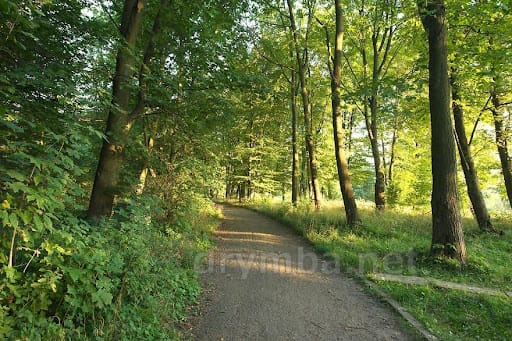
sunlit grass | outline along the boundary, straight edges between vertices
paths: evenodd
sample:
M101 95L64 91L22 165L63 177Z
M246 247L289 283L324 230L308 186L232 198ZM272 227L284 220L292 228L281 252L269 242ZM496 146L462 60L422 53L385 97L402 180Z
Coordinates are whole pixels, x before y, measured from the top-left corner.
M363 225L358 227L346 227L344 212L341 202L325 202L320 211L315 211L310 203L300 203L296 208L287 203L275 201L261 201L248 204L252 208L267 214L290 226L309 240L320 251L336 259L344 270L364 276L373 272L378 272L429 277L466 284L512 291L512 218L507 214L497 214L493 215L495 227L504 233L503 235L482 233L471 216L465 216L463 222L468 258L464 265L452 260L432 258L429 254L431 239L431 215L429 207L400 207L390 208L383 212L375 211L373 203L358 202ZM503 321L506 312L512 312L512 303L510 298L496 298L483 295L466 294L452 290L428 289L381 282L379 285L407 307L428 326L444 339L463 339L474 333L473 338L490 339L508 339L499 337L500 332L495 330L490 334L486 333L496 325L499 329L506 325ZM463 321L465 315L474 313L465 310L481 305L486 308L479 315L481 325L477 327ZM429 307L418 304L423 298L431 301ZM442 297L448 297L447 302Z

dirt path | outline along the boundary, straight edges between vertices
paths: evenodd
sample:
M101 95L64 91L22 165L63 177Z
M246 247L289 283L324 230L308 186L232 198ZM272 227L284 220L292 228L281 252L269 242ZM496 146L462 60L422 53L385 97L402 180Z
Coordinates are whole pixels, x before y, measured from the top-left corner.
M332 262L322 260L302 239L287 228L268 218L246 209L234 207L223 207L225 219L215 235L217 248L210 256L201 279L206 288L206 292L201 315L192 322L192 338L198 340L409 340L413 338L402 331L399 318L387 307L365 293L358 284L340 272Z

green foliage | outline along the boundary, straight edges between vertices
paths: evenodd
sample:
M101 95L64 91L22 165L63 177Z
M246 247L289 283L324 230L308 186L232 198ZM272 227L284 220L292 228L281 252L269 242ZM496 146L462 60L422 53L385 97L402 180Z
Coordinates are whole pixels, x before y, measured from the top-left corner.
M99 226L93 227L82 221L69 217L55 222L54 231L46 234L31 258L24 262L17 256L18 264L12 268L3 262L0 295L2 319L1 335L11 339L23 338L36 339L70 339L98 336L104 339L120 338L125 339L168 339L176 336L173 325L187 317L189 306L195 303L200 290L194 268L197 252L204 252L209 245L208 233L215 224L214 209L204 210L209 206L205 201L193 203L177 217L173 225L163 224L152 217L150 213L161 211L162 201L153 197L141 197L116 211L116 219L104 222ZM196 230L191 224L199 224L204 229ZM29 250L25 245L17 248Z

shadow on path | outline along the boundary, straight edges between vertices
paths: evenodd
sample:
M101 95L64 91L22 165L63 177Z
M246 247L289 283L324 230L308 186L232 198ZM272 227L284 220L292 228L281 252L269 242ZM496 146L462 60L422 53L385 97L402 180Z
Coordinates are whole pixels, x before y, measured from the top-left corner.
M264 216L243 208L225 206L223 210L225 218L215 235L217 247L210 255L201 275L201 281L206 289L201 315L192 321L192 338L198 340L408 340L414 339L402 330L400 318L387 307L364 292L356 282L342 273L336 265L319 257L307 243L288 228Z

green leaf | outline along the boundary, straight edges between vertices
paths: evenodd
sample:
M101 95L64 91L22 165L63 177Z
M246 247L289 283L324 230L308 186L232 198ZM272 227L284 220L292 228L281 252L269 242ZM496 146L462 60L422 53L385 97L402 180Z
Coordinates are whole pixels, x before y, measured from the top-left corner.
M19 224L18 220L18 216L14 213L10 213L12 214L9 214L9 222L14 229L18 228Z
M83 275L83 271L82 269L72 268L70 269L68 269L67 272L72 280L75 282L79 280L82 276Z
M32 212L28 210L24 210L18 215L20 216L22 220L25 225L29 224L32 219L33 214Z
M0 209L0 219L2 223L2 225L6 225L8 223L9 215L7 211L2 209L1 211Z
M41 231L44 229L44 225L41 219L38 215L34 215L33 220L34 226L36 230Z
M46 215L44 215L43 218L45 225L45 226L47 229L51 229L53 228L53 224L50 218Z
M92 300L97 306L100 309L107 305L111 304L113 296L108 292L102 289L101 289L96 292L92 294Z

